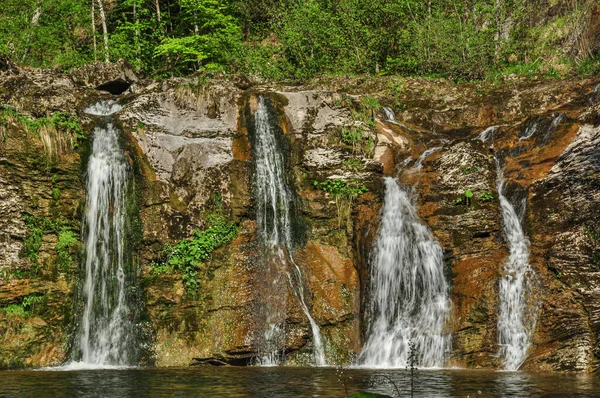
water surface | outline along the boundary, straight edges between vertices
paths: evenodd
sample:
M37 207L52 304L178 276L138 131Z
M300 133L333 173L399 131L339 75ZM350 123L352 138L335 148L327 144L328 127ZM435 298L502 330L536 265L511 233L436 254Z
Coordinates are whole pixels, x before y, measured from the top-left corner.
M0 371L0 397L209 397L345 397L344 379L348 393L364 390L392 395L393 388L384 376L390 377L397 385L403 397L410 397L410 373L404 370L388 371L354 369L339 371L333 368L249 367L245 368L215 367L210 368L142 369L67 371ZM600 397L600 377L592 375L533 374L510 372L451 370L425 371L419 369L415 374L415 397L559 397Z

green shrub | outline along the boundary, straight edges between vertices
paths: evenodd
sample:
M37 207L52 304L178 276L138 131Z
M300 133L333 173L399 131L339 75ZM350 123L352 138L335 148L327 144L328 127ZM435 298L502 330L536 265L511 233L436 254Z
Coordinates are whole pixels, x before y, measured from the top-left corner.
M158 275L166 273L172 270L177 273L181 273L186 290L189 296L193 297L196 295L200 282L198 274L203 263L208 260L213 252L218 248L224 244L232 241L237 234L237 224L228 222L223 216L212 214L207 217L207 229L194 231L192 238L180 241L175 246L167 245L163 252L165 259L164 261L158 261L153 263L154 273Z

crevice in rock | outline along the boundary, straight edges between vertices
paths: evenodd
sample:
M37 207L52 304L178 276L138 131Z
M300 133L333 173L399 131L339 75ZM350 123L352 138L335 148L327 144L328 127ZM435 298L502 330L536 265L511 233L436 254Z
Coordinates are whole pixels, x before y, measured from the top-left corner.
M110 81L102 84L96 87L96 90L106 91L114 95L119 95L123 93L128 90L131 84L124 80L118 79L119 80Z

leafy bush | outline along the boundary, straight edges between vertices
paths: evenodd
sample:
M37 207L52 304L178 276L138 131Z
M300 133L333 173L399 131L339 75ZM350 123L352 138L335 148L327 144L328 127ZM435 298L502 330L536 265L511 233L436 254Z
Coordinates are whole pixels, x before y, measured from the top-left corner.
M369 190L357 180L355 180L348 182L345 181L340 178L333 180L326 180L321 182L317 181L312 182L314 187L321 190L332 194L335 198L348 199L353 199Z
M153 263L154 271L156 275L167 273L171 270L178 273L182 273L182 279L186 288L188 295L192 297L196 295L200 281L198 275L199 270L204 262L209 259L212 253L218 248L224 244L232 241L237 234L237 225L234 223L229 223L223 216L213 214L208 216L206 229L194 231L192 238L180 241L175 246L167 245L163 251L166 260Z

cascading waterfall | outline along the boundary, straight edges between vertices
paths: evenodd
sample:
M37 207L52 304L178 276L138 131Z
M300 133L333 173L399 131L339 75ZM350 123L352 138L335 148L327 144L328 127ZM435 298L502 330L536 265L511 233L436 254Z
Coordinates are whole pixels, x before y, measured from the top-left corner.
M93 133L93 146L87 169L87 198L85 220L85 245L86 249L85 276L83 291L84 308L79 331L78 347L80 364L84 366L122 366L131 365L134 360L130 355L133 347L133 323L130 317L132 311L127 299L128 279L126 269L133 259L125 241L127 230L126 192L132 170L119 143L119 132L107 116L120 110L120 106L112 101L102 101L85 110L90 114L103 116L104 127L96 127Z
M257 221L260 235L270 254L269 267L273 267L271 284L278 285L280 275L284 274L309 321L313 335L314 363L319 366L325 365L324 349L319 327L310 313L305 298L302 271L294 261L292 253L293 242L290 210L292 206L292 191L286 182L284 158L269 119L269 111L265 100L261 95L255 117L255 154L256 170L255 175L257 210ZM259 365L278 365L281 359L279 354L284 336L283 317L281 305L266 303L272 307L266 309L266 317L267 329L264 333L259 361ZM282 296L269 297L269 300L282 301Z
M535 311L529 311L527 299L527 291L534 274L529 262L529 241L525 235L518 216L513 206L504 195L504 181L502 169L497 159L497 186L504 224L504 231L510 247L510 255L505 264L499 287L499 298L500 304L498 318L498 338L500 347L499 354L503 361L504 370L517 371L527 357L527 352L536 321Z
M410 365L411 349L415 364L424 367L440 367L444 365L445 354L450 348L450 336L445 327L451 311L451 303L449 299L449 287L444 274L443 251L427 227L420 220L408 193L399 186L395 179L386 176L385 183L385 200L383 208L381 226L376 239L371 265L370 298L370 321L366 342L357 363L365 367L402 368Z
M432 154L441 150L443 148L441 147L434 147L426 150L425 150L417 160L414 166L413 165L413 170L417 170L417 171L422 169L423 165L422 163Z

